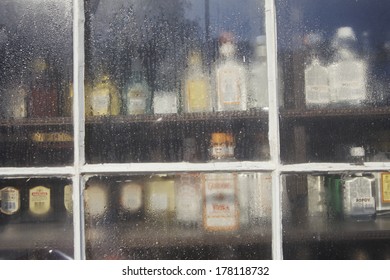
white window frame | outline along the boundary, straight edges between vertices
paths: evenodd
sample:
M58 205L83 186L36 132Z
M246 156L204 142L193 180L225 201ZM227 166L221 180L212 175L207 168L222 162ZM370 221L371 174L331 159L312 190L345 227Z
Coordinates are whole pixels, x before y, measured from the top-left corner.
M289 173L324 172L365 171L384 171L390 169L390 163L376 162L367 163L363 166L358 166L346 163L319 163L283 164L280 159L279 110L278 100L277 41L275 0L265 0L265 13L268 68L269 108L269 139L271 155L271 161L237 162L205 163L134 163L112 164L85 164L85 125L84 102L84 76L85 68L84 25L85 21L84 12L84 0L73 0L73 85L74 89L73 116L74 144L74 166L57 167L21 168L0 168L0 174L4 177L41 176L71 176L73 182L74 244L74 257L77 261L86 259L85 250L84 216L83 201L83 193L86 177L98 174L131 174L165 172L188 172L231 171L272 172L272 259L277 260L283 259L283 254L281 194L282 190L281 183L281 175Z

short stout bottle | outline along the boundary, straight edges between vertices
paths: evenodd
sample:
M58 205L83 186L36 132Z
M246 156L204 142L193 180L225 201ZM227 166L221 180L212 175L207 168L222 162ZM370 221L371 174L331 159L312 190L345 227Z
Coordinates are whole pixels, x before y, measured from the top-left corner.
M141 220L145 216L143 215L144 209L143 196L144 188L141 182L136 181L132 180L126 180L119 183L117 216L119 220L128 222Z

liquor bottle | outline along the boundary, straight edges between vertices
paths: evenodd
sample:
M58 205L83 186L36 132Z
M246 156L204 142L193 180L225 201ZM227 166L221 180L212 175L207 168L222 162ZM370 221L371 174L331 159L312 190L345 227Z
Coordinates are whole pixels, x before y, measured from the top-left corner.
M209 157L211 161L230 161L235 160L234 155L235 143L234 138L232 133L219 132L215 132L211 134L211 135L209 151Z
M365 220L375 219L376 210L375 199L375 178L372 174L356 173L354 174L348 174L342 177L342 181L343 213L344 219Z
M146 199L145 203L146 211L146 221L154 226L162 227L167 230L167 226L172 224L174 220L175 212L175 184L173 176L163 175L157 175L152 178L146 182Z
M0 224L3 224L11 222L20 222L21 206L21 193L19 187L11 186L6 186L0 189Z
M248 98L249 107L254 108L260 108L264 110L267 110L269 106L268 95L268 88L267 59L266 40L265 36L259 36L256 38L255 55L254 60L251 65L250 74L250 80L249 84L250 88L250 92Z
M342 197L342 183L341 176L337 174L331 174L333 175L328 175L325 177L326 193L326 198L328 202L328 217L331 219L337 219L341 218L342 214L342 207L343 209L342 202L343 204Z
M132 65L131 77L128 83L125 87L125 90L123 99L126 105L126 111L127 115L132 115L143 114L147 113L150 107L151 97L151 92L143 73L141 61L139 59L135 59Z
M125 181L120 183L119 188L118 211L118 219L122 221L129 221L140 220L143 216L143 188L142 184L136 181L131 180Z
M321 61L318 53L321 36L318 34L309 34L306 41L310 50L309 59L305 66L305 98L306 106L310 108L311 107L324 106L331 104L331 98L329 84L329 76L328 67L324 65Z
M206 231L237 231L240 227L240 212L237 191L237 173L202 173L203 203L203 225Z
M326 223L328 215L328 210L327 205L328 207L327 195L325 187L325 177L321 175L307 175L307 182L308 190L307 197L308 201L307 206L307 211L308 221L310 225L316 225L320 226Z
M119 115L120 111L121 103L118 89L115 85L110 79L108 75L101 75L95 82L92 89L90 100L91 112L92 116L96 116Z
M112 222L112 218L110 214L112 211L110 202L109 191L109 185L104 181L97 178L93 178L88 181L86 186L84 198L85 208L85 217L86 223L91 224L104 224Z
M13 88L10 88L8 94L9 95L5 97L5 117L8 118L26 118L27 116L27 100L28 95L27 90L25 85L22 80L22 82L18 85L12 84Z
M55 117L59 116L58 103L58 87L57 85L58 81L53 68L49 61L41 57L34 60L33 65L32 73L33 77L31 84L31 90L29 98L28 107L28 113L29 117Z
M28 183L27 190L28 200L28 208L25 221L30 222L47 222L55 220L55 215L56 213L54 207L56 203L54 202L55 190L51 184L43 180L33 180Z
M250 215L249 211L251 190L254 186L254 173L238 173L237 176L237 199L240 216L239 219L240 229L242 229L249 226L250 222Z
M366 92L367 76L366 78L367 67L366 62L358 57L356 49L357 40L354 31L349 27L342 27L338 29L332 42L333 47L336 51L334 60L332 64L329 68L329 82L331 94L331 101L335 103L346 105L361 105L367 98Z
M390 215L390 172L381 172L375 174L376 176L376 208L377 216L382 216L386 215L386 216Z
M216 89L217 94L216 99L216 111L247 110L247 75L244 67L242 63L235 59L236 46L233 41L233 35L230 33L223 33L220 38L220 47L219 51L220 57L216 67L215 75Z
M212 111L212 108L209 87L209 82L207 77L202 66L201 56L199 52L191 52L188 59L188 68L185 74L184 93L184 111L189 113L194 112L208 112Z
M251 181L249 185L250 186L249 193L249 215L251 223L255 224L259 224L270 223L272 218L272 177L270 173L250 173Z
M201 179L199 174L181 174L177 176L175 182L175 189L176 221L181 225L187 227L200 227L202 220L202 204L201 183Z
M67 216L72 217L73 211L73 186L70 184L66 184L63 188L63 205L65 209L66 213Z

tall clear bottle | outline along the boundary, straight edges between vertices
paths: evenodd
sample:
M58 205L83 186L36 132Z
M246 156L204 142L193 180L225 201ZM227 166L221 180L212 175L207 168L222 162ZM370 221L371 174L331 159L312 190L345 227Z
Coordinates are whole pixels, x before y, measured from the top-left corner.
M234 43L233 34L226 32L221 35L219 53L220 57L217 63L215 76L216 88L216 111L222 111L247 110L247 74L244 65L235 58L236 51L236 47Z
M325 106L330 104L331 100L329 84L329 75L328 68L321 62L319 54L319 44L322 38L321 38L320 34L313 33L306 36L306 40L308 45L309 51L309 58L305 65L305 98L306 106L309 107Z
M189 54L188 61L188 67L185 76L184 91L184 111L189 113L194 112L208 112L212 111L210 92L209 81L203 69L202 64L201 56L199 52L194 51Z
M268 97L268 83L267 64L267 60L266 39L264 35L256 37L255 55L254 60L251 65L250 72L250 79L249 83L250 89L248 101L249 107L254 108L268 109L269 104Z
M136 58L132 63L132 67L131 76L128 83L125 88L123 99L125 103L125 110L127 115L147 114L150 108L151 96L151 92L143 72L142 65L140 59Z
M332 46L335 50L335 54L333 62L329 69L329 82L331 93L331 98L333 103L345 105L362 105L367 98L366 88L367 82L367 63L363 59L359 58L356 48L358 42L355 34L351 27L340 27L337 31L332 42Z

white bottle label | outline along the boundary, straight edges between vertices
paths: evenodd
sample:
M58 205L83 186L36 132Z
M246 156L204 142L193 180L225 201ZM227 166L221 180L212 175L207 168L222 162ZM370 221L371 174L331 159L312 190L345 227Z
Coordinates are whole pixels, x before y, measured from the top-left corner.
M102 89L98 91L93 93L92 100L92 114L95 116L104 115L108 115L110 111L109 109L110 105L110 97L109 90L107 89Z
M104 214L108 206L108 196L107 191L103 185L90 185L85 191L86 212L93 217L96 217Z
M7 188L3 188L0 192L1 196L0 202L1 200L1 212L7 215L11 215L17 212L20 208L20 195L19 190L13 187L5 187Z
M124 209L130 212L135 212L139 210L141 208L142 204L142 186L136 183L127 183L123 185L122 184L119 203Z
M50 189L46 187L42 186L36 186L38 187L31 188L29 191L29 208L32 213L38 215L43 215L48 213L50 209L51 205L50 194Z
M198 176L192 175L181 175L178 184L176 188L176 217L178 221L189 222L197 222L201 220L201 206L200 185L200 181Z
M220 173L216 174L204 174L204 226L206 230L215 231L229 231L238 229L239 225L239 211L237 203L236 187L237 183L237 175L229 173Z
M130 114L145 114L146 106L146 92L142 85L143 84L136 84L128 91L127 98L127 113Z

